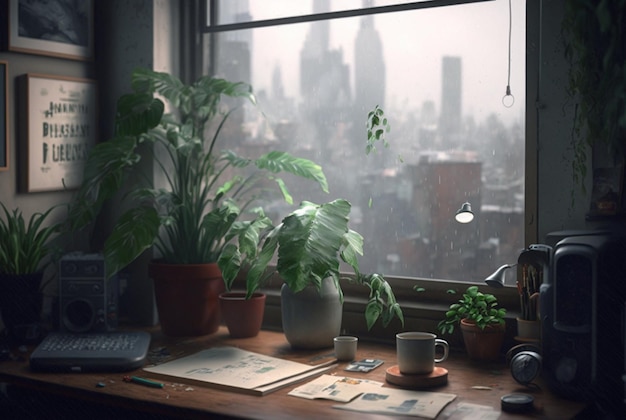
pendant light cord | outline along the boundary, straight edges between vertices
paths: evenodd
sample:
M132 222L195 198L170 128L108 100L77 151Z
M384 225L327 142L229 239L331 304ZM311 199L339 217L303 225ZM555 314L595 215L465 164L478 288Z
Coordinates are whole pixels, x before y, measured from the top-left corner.
M515 99L511 92L510 84L511 70L511 48L512 26L512 11L511 0L509 0L509 22L508 45L508 74L506 90L505 96L502 98L502 102L505 107L509 108L515 103Z

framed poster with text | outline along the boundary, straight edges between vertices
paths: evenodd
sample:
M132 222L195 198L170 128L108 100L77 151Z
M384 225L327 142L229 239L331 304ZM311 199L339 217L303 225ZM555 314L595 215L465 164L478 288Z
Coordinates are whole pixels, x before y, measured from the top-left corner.
M5 46L11 51L59 57L78 60L92 60L94 53L94 21L93 14L94 4L92 0L8 0L8 21Z
M8 170L8 144L9 140L8 131L8 64L4 61L0 61L0 171Z
M22 106L21 139L23 150L21 161L24 173L21 182L22 188L28 192L48 191L77 188L82 181L84 167L89 150L96 144L97 122L97 86L94 80L36 74L27 74L20 77L20 84L24 102Z

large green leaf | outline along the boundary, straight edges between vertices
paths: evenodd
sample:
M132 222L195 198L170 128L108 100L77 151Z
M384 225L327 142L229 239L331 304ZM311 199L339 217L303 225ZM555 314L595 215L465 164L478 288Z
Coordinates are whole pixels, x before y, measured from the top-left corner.
M347 263L353 268L355 272L358 272L358 259L359 255L363 255L363 237L357 232L350 229L344 237L344 248L341 254L342 259Z
M246 279L246 284L247 296L250 297L264 282L267 267L275 253L278 246L278 236L277 234L280 228L280 226L271 231L263 243L261 250L248 271Z
M164 72L156 72L146 68L136 68L132 74L131 86L135 92L146 94L150 94L157 92L169 101L175 107L179 107L182 98L188 90L178 77Z
M278 237L279 244L277 270L294 293L303 289L313 281L318 284L332 272L339 273L339 253L348 230L348 216L351 206L349 202L343 199L340 199L320 205L308 202L304 202L298 209L284 219Z
M123 214L105 243L104 252L106 275L108 278L122 269L137 258L140 254L151 246L157 237L160 224L159 216L154 208L145 206L139 206L131 209Z
M119 98L117 103L116 132L119 135L128 135L135 136L146 132L159 124L164 111L164 104L159 98L153 98L151 94L141 93L133 93L124 95Z
M235 238L237 246L231 243L227 244L222 251L218 260L218 265L222 271L222 275L229 289L244 263L248 263L256 260L258 253L258 245L261 241L261 235L272 227L271 220L261 212L255 219L249 221L235 222L226 236L227 242Z
M274 173L283 172L291 173L307 179L315 180L320 186L324 192L328 192L328 186L326 178L321 167L317 164L307 159L296 157L285 152L277 151L272 151L258 158L255 162L256 166L261 169L266 169Z
M233 244L227 244L224 248L217 262L222 274L227 291L231 289L232 285L238 274L241 268L242 260L242 256L238 247Z

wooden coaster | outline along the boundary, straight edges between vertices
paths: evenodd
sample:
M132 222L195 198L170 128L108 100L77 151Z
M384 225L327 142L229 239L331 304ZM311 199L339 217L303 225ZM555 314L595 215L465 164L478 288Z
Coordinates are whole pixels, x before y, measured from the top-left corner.
M414 375L402 374L399 369L398 365L394 365L386 370L386 381L392 384L407 388L417 388L421 389L442 386L447 384L448 376L448 370L441 367L435 367L433 371L429 374L416 374Z

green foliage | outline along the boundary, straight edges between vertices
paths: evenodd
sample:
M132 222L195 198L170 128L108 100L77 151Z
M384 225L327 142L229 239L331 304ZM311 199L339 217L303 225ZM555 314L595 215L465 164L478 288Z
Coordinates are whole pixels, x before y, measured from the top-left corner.
M349 228L350 203L342 198L319 205L311 202L303 202L300 207L285 217L279 225L275 227L265 223L254 226L250 224L241 224L237 234L238 240L227 244L218 262L227 285L230 286L243 267L248 268L246 276L247 295L251 297L276 271L293 292L298 292L309 286L313 286L320 290L322 282L325 278L332 278L343 300L343 294L340 284L340 263L345 262L354 270L354 276L348 277L349 281L369 287L370 291L365 313L368 328L371 328L380 317L385 327L396 317L404 322L402 310L397 302L391 287L381 274L364 274L359 271L358 256L363 255L363 236ZM278 256L275 270L267 270L274 256Z
M244 158L228 150L217 151L217 140L232 110L226 110L221 98L241 99L256 105L256 99L249 85L204 76L187 86L173 75L140 68L133 71L131 84L134 91L119 98L117 105L115 137L92 148L85 167L84 180L73 203L70 219L75 230L87 226L100 212L105 202L117 195L122 187L127 190L132 207L121 215L104 245L106 276L110 277L133 261L144 251L154 245L166 263L187 264L216 262L229 240L239 234L246 225L238 222L245 215L253 219L248 228L256 228L266 223L262 212L250 213L248 209L260 193L261 181L266 179L275 183L287 202L292 200L285 183L275 175L284 171L315 181L325 192L329 189L321 167L313 162L279 151L270 152L255 159ZM165 188L154 188L140 169L141 156L139 148L146 146L166 183ZM165 104L159 97L168 102L171 113L165 114ZM209 135L209 128L214 128L213 134Z
M565 3L565 14L562 26L565 43L565 56L570 61L569 80L569 94L577 101L575 110L574 125L572 132L572 146L574 155L572 167L574 181L584 189L584 181L587 174L587 154L590 146L603 143L607 146L609 155L623 159L626 154L626 35L624 25L626 21L626 0L570 0Z
M470 286L458 301L450 305L449 309L445 315L445 319L439 322L438 328L441 333L452 333L455 326L463 319L468 319L474 321L479 328L484 329L489 325L498 324L504 324L506 312L505 308L498 308L497 299L494 295L480 292L477 286Z
M375 143L380 141L386 149L390 146L385 136L392 129L386 117L385 118L383 109L376 105L374 109L368 113L367 120L367 132L366 153L367 155L376 150Z
M2 202L1 204L5 218L0 219L0 272L6 274L30 274L35 273L42 269L42 262L54 253L56 248L51 246L50 242L54 235L60 231L60 224L44 225L45 220L54 209L54 206L43 213L34 213L26 223L21 210L14 209L11 213Z

